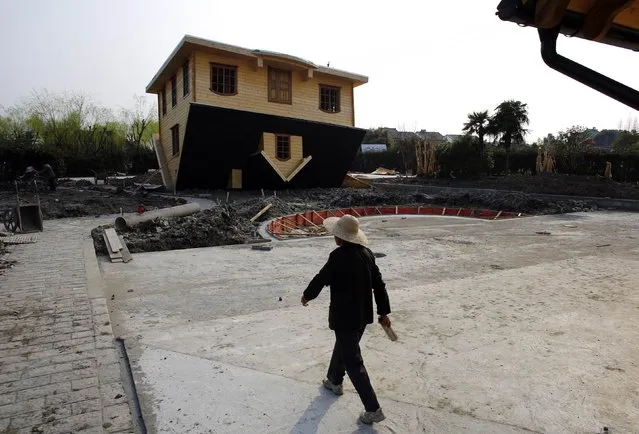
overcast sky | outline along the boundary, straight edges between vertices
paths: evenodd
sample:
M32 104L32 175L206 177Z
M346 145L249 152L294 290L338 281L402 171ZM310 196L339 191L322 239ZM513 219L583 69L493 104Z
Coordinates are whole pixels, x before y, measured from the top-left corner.
M91 1L80 0L0 0L0 38L3 48L3 64L0 70L0 105L11 106L35 89L46 89L52 92L79 91L114 109L132 104L133 94L143 94L147 84L182 37L187 34L254 49L273 50L302 57L314 62L369 76L369 83L356 89L356 124L360 127L390 126L413 130L425 129L448 134L459 133L468 112L493 108L505 99L518 99L528 104L531 121L529 140L575 125L603 128L617 128L620 121L638 116L637 112L546 67L541 60L536 30L501 21L494 15L499 0L415 1L368 1L324 0L315 2L247 0L132 1L128 0ZM635 88L639 87L639 53L575 39L560 38L558 51Z

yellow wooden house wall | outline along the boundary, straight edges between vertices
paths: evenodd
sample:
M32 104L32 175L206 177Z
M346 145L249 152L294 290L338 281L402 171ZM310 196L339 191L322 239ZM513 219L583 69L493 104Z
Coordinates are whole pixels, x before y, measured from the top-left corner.
M183 74L181 65L175 72L177 80L177 104L174 108L171 104L171 84L170 80L165 84L166 100L167 106L166 111L166 115L162 115L161 99L161 95L158 93L159 122L160 138L166 159L168 168L169 180L168 188L173 188L177 182L177 178L181 152L184 140L190 104L193 100L194 94L194 58L192 55L189 59L190 66L189 70L190 78L190 92L185 96L183 96ZM172 149L172 141L171 128L177 124L179 125L179 137L180 153L174 156Z
M264 67L256 68L256 60L230 57L200 52L195 52L196 102L221 107L295 118L354 127L353 96L353 88L351 80L314 72L314 77L305 81L302 77L307 71L292 71L292 104L273 103L268 101L268 61L264 61ZM210 63L218 63L237 66L237 94L230 96L218 95L210 90ZM320 110L319 105L319 84L341 87L340 93L341 109L339 113L327 113Z

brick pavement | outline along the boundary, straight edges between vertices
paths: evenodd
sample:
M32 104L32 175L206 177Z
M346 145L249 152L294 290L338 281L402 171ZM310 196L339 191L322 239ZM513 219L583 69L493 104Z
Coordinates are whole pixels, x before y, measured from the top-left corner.
M45 232L38 234L38 243L10 247L10 259L18 261L15 267L0 277L0 433L134 432L127 397L122 385L122 368L119 353L114 343L106 301L100 290L91 295L88 289L83 246L88 237L90 227L97 226L88 221L45 221Z

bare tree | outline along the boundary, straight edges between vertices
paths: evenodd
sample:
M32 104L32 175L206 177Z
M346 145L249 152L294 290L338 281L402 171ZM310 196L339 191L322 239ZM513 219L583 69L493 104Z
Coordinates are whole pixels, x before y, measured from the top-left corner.
M121 117L125 125L125 131L127 142L133 144L137 147L144 146L150 146L151 137L153 133L157 132L158 127L157 122L157 111L154 104L150 104L146 97L137 95L133 97L135 102L132 109L121 109Z

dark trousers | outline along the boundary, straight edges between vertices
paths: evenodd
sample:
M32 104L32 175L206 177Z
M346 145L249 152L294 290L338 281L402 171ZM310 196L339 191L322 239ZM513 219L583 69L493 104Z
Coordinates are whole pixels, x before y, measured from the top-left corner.
M336 340L329 367L327 377L333 384L337 385L342 384L345 373L347 373L352 383L357 391L366 411L376 411L380 406L372 386L362 358L359 343L366 327L359 330L349 331L335 331Z
M49 178L48 181L49 190L51 191L55 191L56 189L56 182L55 178Z

